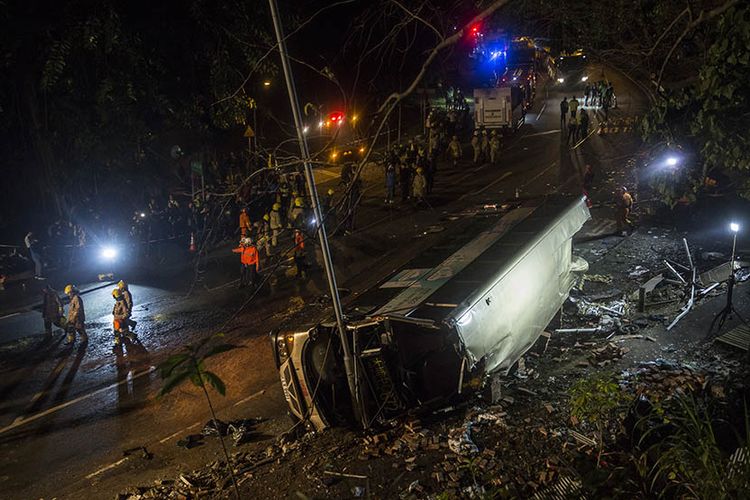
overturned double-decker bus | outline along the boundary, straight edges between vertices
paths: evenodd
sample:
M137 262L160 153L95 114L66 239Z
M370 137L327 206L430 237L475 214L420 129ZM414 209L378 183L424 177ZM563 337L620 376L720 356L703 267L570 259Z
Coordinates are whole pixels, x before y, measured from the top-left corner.
M447 404L461 392L464 381L481 371L487 373L506 371L530 348L564 303L574 282L572 267L572 238L590 216L584 199L556 196L527 202L499 216L479 233L453 235L405 265L351 302L345 310L346 338L353 354L357 397L362 415L355 415L342 357L342 349L335 321L330 320L274 332L272 338L282 385L293 418L304 421L309 428L319 430L332 425L375 422L392 417L417 406Z

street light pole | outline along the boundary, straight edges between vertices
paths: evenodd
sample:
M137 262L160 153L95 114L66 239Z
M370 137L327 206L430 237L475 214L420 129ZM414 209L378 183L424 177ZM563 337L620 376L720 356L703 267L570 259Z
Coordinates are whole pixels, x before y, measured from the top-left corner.
M329 248L313 174L308 146L303 129L303 124L297 94L287 51L276 0L269 0L269 4L288 93L304 168L304 173L309 190L323 258L344 358L344 364L348 385L352 400L355 418L361 419L365 425L357 383L355 379L353 359L343 319L343 313L339 296L334 269Z

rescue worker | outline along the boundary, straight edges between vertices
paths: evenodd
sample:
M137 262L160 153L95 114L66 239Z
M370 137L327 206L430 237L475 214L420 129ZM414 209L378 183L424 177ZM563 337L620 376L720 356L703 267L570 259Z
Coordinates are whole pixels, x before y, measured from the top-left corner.
M304 236L300 229L295 229L294 234L294 248L293 255L297 273L296 278L307 278L307 273L305 255L305 245Z
M419 166L416 170L416 174L413 181L413 196L417 206L425 201L427 187L427 183L423 168Z
M462 158L463 150L462 152L462 147L456 135L453 135L448 147L451 157L453 161L453 167L457 166L458 161Z
M83 301L77 288L68 283L64 289L64 293L68 296L70 300L66 323L67 337L66 344L72 344L75 340L75 334L78 333L83 343L87 343L88 337L85 328L85 313Z
M617 225L618 235L627 236L627 230L632 228L632 223L629 219L633 204L633 199L625 186L618 189L616 200L617 212Z
M395 196L396 186L396 171L395 167L393 163L389 163L387 167L385 175L386 187L386 193L385 204L393 204Z
M332 188L329 188L326 193L321 199L321 213L325 218L333 205L333 196L335 192Z
M62 328L63 306L57 293L50 285L46 285L42 291L43 298L42 313L44 322L45 334L47 338L51 337L52 329L52 325L54 325Z
M134 329L137 323L137 322L131 319L134 305L132 295L126 282L120 280L117 285L117 287L120 291L126 304L128 313L126 320L127 325L129 329Z
M581 109L579 119L579 137L582 139L586 138L588 134L589 121L589 117L587 112L585 109Z
M246 208L242 208L240 212L239 218L239 222L240 234L242 238L248 236L251 231L251 223L250 218L248 212Z
M568 127L568 132L567 143L574 145L577 143L577 136L579 128L578 122L578 118L575 116L571 116L569 120Z
M113 315L113 323L114 345L116 347L121 346L122 338L130 333L128 329L128 315L129 313L127 304L121 291L119 288L115 288L112 293L112 295L115 300L112 313Z
M271 245L275 248L278 244L278 239L283 229L281 213L280 212L281 208L281 204L277 202L273 204L272 209L270 213L269 220L270 218L269 224L271 232Z
M251 238L247 237L240 240L240 246L232 250L232 253L240 253L241 269L239 288L245 287L248 283L255 287L259 270L259 264L258 251Z
M490 158L490 145L487 130L482 130L481 142L480 143L481 149L481 153L482 161L485 162Z
M296 201L299 197L298 191L294 190L291 197L290 197L288 205L285 212L287 227L291 227L292 222L292 218L291 214L296 205Z
M560 104L560 126L562 131L565 131L567 115L569 111L569 106L568 102L567 97L564 97Z
M569 101L569 106L570 114L571 118L576 118L576 115L579 104L579 102L575 96Z
M269 214L264 214L260 225L259 232L258 247L264 249L265 254L267 259L271 257L272 253L272 249L271 244L272 233L270 227L270 218Z
M474 166L478 164L481 154L481 145L479 136L479 132L475 130L472 137L471 141L471 145L473 149L473 160Z
M294 205L289 214L288 223L288 227L303 228L305 221L305 216L304 201L302 197L298 197L294 199Z
M490 162L495 165L499 157L501 145L501 140L496 130L492 130L491 135L489 146L490 148Z

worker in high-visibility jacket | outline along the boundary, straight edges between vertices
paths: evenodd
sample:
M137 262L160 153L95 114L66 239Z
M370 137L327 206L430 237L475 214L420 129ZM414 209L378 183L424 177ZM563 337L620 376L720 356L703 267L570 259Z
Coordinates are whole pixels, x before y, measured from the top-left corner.
M294 259L297 271L296 278L306 278L307 274L307 268L305 256L305 241L303 233L300 229L294 229Z
M248 236L251 230L251 223L250 218L248 212L246 208L242 208L239 217L239 223L240 233L242 238Z
M274 248L277 246L279 237L283 229L283 225L281 211L281 204L277 202L273 204L272 209L269 215L269 224L271 232L271 243Z
M240 242L240 246L232 250L232 252L240 254L241 270L239 286L241 288L247 285L248 283L255 287L259 271L259 260L258 251L251 238L247 237L242 239Z

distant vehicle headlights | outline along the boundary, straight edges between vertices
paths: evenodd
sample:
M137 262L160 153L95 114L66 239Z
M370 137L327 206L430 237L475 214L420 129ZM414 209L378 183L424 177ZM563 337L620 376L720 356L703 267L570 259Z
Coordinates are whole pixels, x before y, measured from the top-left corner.
M114 247L109 246L101 247L100 253L101 259L108 261L112 261L116 259L118 255L118 250Z
M564 81L564 78L558 78L557 81L559 83L564 83L565 79Z
M581 79L582 83L583 82L587 81L589 77L587 76L583 76Z

